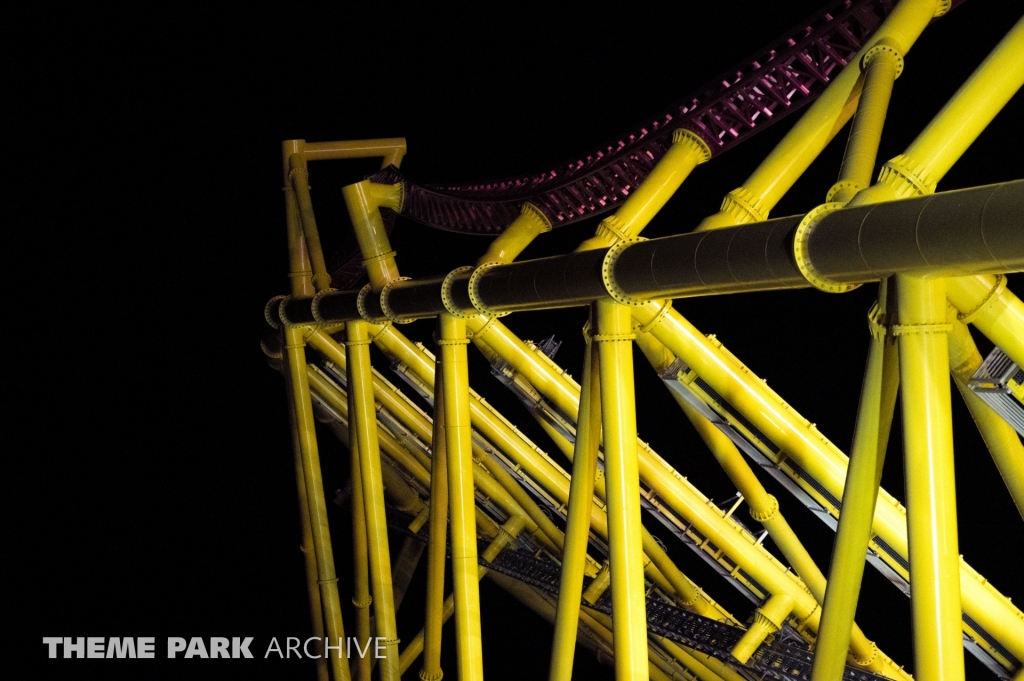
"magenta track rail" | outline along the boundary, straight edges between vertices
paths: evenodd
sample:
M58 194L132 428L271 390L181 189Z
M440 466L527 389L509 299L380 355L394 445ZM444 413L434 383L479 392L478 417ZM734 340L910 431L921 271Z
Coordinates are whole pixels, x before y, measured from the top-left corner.
M537 206L557 228L616 208L646 177L670 145L673 131L683 127L705 139L715 157L815 99L864 44L894 5L894 0L841 0L825 7L737 66L729 70L669 108L596 151L551 170L493 182L462 185L419 185L407 179L394 166L383 169L369 178L378 183L403 183L406 190L402 216L429 227L468 234L497 235L518 216L524 202ZM359 262L341 258L344 262L335 272L335 282L352 281L362 271Z

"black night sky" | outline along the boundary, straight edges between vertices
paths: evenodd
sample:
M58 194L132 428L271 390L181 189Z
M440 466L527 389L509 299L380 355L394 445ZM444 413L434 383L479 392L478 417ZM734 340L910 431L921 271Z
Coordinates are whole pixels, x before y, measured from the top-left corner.
M318 10L298 3L49 5L12 11L7 63L9 208L6 283L6 484L13 491L5 520L7 664L25 660L37 678L314 678L311 662L262 660L270 637L308 636L310 629L283 381L260 353L264 303L288 289L279 141L297 137L312 141L403 136L409 141L402 172L423 183L484 181L553 167L590 150L687 94L820 8L822 0L781 3L739 2L561 6L558 12L504 2L432 8L425 4L339 3ZM868 338L866 316L877 287L867 285L842 297L809 290L683 300L676 307L702 331L713 334L844 451L850 446ZM897 81L879 158L900 153L1021 14L1016 2L970 0L924 32ZM1020 564L1024 524L954 389L960 549L968 562L1015 602L1024 603ZM543 678L547 671L552 627L485 580L481 587L486 674L489 679ZM638 352L639 434L710 497L723 501L735 492ZM791 117L698 169L645 232L648 238L689 231L747 177L796 119ZM159 658L167 636L253 636L255 660L48 660L42 636L154 636ZM938 187L945 190L1024 178L1020 128L1024 99L1019 93ZM398 219L392 240L403 276L432 275L475 262L489 241L432 230ZM909 670L913 667L909 600L869 567L858 618L867 635ZM314 164L310 175L318 221L328 251L350 230L339 188L375 171L378 160ZM504 321L522 338L565 340L557 362L580 375L583 309L516 314ZM802 213L822 203L840 168L844 131L773 211L773 217ZM489 375L485 360L471 349L472 384L546 450L555 450L517 400ZM833 534L777 485L764 480L826 574ZM753 608L689 551L671 550L683 570L742 620ZM521 256L531 258L566 252L594 232L594 220L542 236ZM328 497L347 480L348 453L325 428L319 436ZM399 615L400 635L407 642L422 625L422 571ZM900 429L894 426L883 486L903 500ZM336 557L346 567L350 541L349 511L334 506L331 517ZM613 678L613 671L579 648L576 678ZM428 344L434 323L422 320L401 330ZM993 678L968 654L967 679ZM457 676L448 625L445 678ZM341 602L349 603L352 576L341 568ZM1019 274L1009 286L1024 294ZM983 356L992 345L978 335Z

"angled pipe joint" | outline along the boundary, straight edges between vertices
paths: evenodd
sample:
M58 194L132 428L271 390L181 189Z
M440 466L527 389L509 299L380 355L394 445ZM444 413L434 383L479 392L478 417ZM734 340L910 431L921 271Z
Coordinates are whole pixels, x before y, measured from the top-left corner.
M366 180L344 187L342 191L357 240L373 289L378 290L399 277L397 265L380 212L381 207L400 213L404 202L404 187L401 183L393 185L384 185Z
M520 215L492 242L489 248L477 262L477 266L492 263L511 263L538 235L551 231L553 227L551 222L545 214L533 204L527 202L523 204Z
M1024 51L1024 17L1014 26L941 110L903 153L884 164L876 185L854 198L854 204L892 200L935 193L937 184L1024 83L1024 61L1019 57Z
M719 212L704 219L694 231L701 231L766 220L771 210L790 188L852 115L863 86L861 63L865 55L877 45L886 44L906 55L920 34L941 8L937 0L904 0L897 4L868 41L776 147L743 184L725 197Z
M862 60L864 75L863 89L856 114L852 124L839 178L827 194L826 202L846 204L859 192L870 185L887 110L895 81L903 71L904 63L903 56L887 37L880 41L865 54Z
M771 596L767 601L755 610L753 622L731 652L733 656L744 665L768 636L778 631L794 608L794 602L792 598L782 592Z
M1006 288L1006 277L1000 274L985 274L981 275L954 277L946 280L946 291L948 300L959 312L958 319L962 322L972 324L1001 349L1019 366L1024 366L1024 302Z
M618 242L635 238L673 195L697 165L707 162L711 157L711 150L705 141L697 134L683 127L673 132L672 145L647 177L625 201L615 214L606 218L600 223L594 236L580 244L576 252L610 247Z

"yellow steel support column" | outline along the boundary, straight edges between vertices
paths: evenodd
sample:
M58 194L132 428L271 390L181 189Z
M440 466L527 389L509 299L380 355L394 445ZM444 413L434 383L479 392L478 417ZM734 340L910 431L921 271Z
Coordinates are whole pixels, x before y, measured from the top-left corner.
M397 212L401 211L404 196L402 185L385 185L373 183L367 180L344 187L342 191L371 284L376 290L398 277L397 265L380 212L380 207L388 207Z
M449 495L448 490L448 475L442 373L439 367L435 371L433 436L432 443L431 487L426 602L426 612L423 642L424 660L419 676L423 681L438 681L444 676L440 665L442 629L445 618L444 588Z
M1024 302L1005 287L1006 279L1003 275L977 275L946 279L947 300L960 311L958 318L964 323L971 323L1000 348L1019 366L1024 366Z
M597 348L588 339L582 378L581 396L568 507L552 653L549 674L550 681L567 681L571 679L577 632L579 625L580 602L590 530L590 510L593 498L601 430L601 396Z
M763 381L743 366L719 343L705 336L672 308L663 313L662 305L653 303L633 310L637 322L652 328L651 332L746 418L832 494L841 499L847 464L846 457L809 422L778 397ZM962 573L965 612L1016 656L1024 655L1024 625L1017 610L1007 599L979 581L965 568ZM894 502L878 505L872 529L902 556L907 556L906 520ZM549 387L558 388L553 382Z
M889 40L882 40L863 56L864 74L863 89L855 116L853 120L838 182L830 190L826 200L830 202L847 203L857 192L868 187L872 182L877 152L894 83L903 68L903 57Z
M616 676L619 681L647 678L647 649L646 612L641 538L639 474L637 461L636 422L631 343L634 337L631 331L630 309L608 299L596 303L598 333L593 338L599 349L602 423L603 427L608 508L608 529L611 570Z
M324 637L324 626L317 566L313 536L310 520L309 501L306 489L302 453L294 405L294 397L288 374L284 372L286 387L290 426L294 455L294 464L296 475L302 538L300 549L304 556L307 585L307 594L309 599L313 636L322 641ZM318 681L328 681L329 677L327 658L323 656L321 650L321 657L317 659L316 664Z
M703 220L696 229L703 230L765 220L771 210L819 154L852 114L861 88L861 59L878 44L886 44L906 55L939 8L938 0L901 0L894 8L860 51L801 117L794 126L744 183L741 187L729 193L723 202L721 211Z
M330 286L331 278L327 271L311 201L306 161L301 153L293 153L289 159L290 171L289 176L293 190L292 195L296 200L306 247L312 266L312 281L317 291L324 290Z
M478 261L478 265L498 263L511 263L539 234L551 231L552 225L550 221L539 208L529 203L523 203L520 216L509 225L491 244L486 252Z
M952 681L965 678L961 626L960 574L957 531L949 380L945 292L943 281L896 276L899 326L892 327L899 344L903 421L912 618L914 630L915 671L918 681Z
M440 317L440 347L448 468L452 555L459 679L482 681L483 671L481 638L475 515L468 376L466 348L465 320L444 313Z
M878 304L869 314L872 336L864 377L854 437L842 500L842 509L839 519L812 672L812 681L835 681L842 677L861 584L897 392L899 375L897 347L894 338L887 333L888 319L886 312L887 286L884 281L879 291Z
M298 297L308 297L314 295L315 291L312 281L312 272L301 221L297 199L291 178L290 158L301 150L303 145L303 140L287 140L282 143L282 150L284 170L284 180L283 189L285 194L287 235L289 259L289 277L291 281L291 295Z
M550 550L561 551L562 533L546 515L529 495L500 464L474 446L474 455L493 477L475 466L473 472L475 485L509 514L525 513L530 519L527 529ZM407 428L423 442L430 445L433 437L430 421L391 386L374 376L374 397ZM333 339L320 331L310 334L309 343L339 367L343 368L347 366L344 352ZM431 370L423 372L422 379L432 384L436 380L437 374L433 364L421 363L417 360L426 360L426 356L416 356L416 366L424 370L428 365ZM420 463L424 482L429 482L427 471L432 465L425 456ZM394 452L387 450L393 457L404 459L415 456L400 448ZM381 432L379 436L383 447L390 447L391 439ZM327 388L327 396L330 400L331 390ZM399 346L388 346L395 350ZM370 325L371 329L381 329ZM394 333L390 328L386 333Z
M334 643L345 639L327 516L315 431L315 424L306 371L303 332L302 328L286 327L285 332L285 364L291 391L302 461L302 466L317 568L317 582L320 587L320 598L326 623L327 635ZM347 662L339 649L338 657L332 657L329 663L335 681L349 681L350 675Z
M351 601L356 609L356 635L360 650L369 643L372 636L370 607L373 601L370 592L369 555L366 518L358 438L354 436L354 429L349 429L349 445L351 460L353 555L354 594ZM373 665L372 658L365 654L359 656L355 661L356 678L360 681L369 681ZM349 414L355 414L353 403L354 395L350 388L348 395L349 401Z
M779 630L792 611L794 604L793 599L782 592L771 596L759 607L755 611L753 620L746 632L737 643L731 652L733 657L745 664L768 635L772 634Z
M609 247L620 240L632 238L638 235L678 189L696 166L709 160L711 156L710 148L697 134L685 129L679 129L673 132L673 143L648 176L626 200L613 216L603 219L594 236L580 244L576 251L581 251Z
M379 662L382 681L398 681L398 643L384 498L369 352L369 340L364 322L349 322L346 326L347 367L353 408L349 415L352 426L350 440L356 441L359 454L368 539L372 597L374 608L377 636L383 639L384 657Z
M982 360L967 326L958 320L956 310L950 306L947 311L947 320L953 327L949 336L949 356L950 370L955 382L1014 501L1020 514L1024 517L1024 447L1014 428L987 405L967 386L967 381L981 366Z
M903 154L888 162L879 178L879 182L889 184L887 175L899 176L893 183L899 198L935 192L937 182L942 178L1024 83L1024 18L1014 26L910 145Z

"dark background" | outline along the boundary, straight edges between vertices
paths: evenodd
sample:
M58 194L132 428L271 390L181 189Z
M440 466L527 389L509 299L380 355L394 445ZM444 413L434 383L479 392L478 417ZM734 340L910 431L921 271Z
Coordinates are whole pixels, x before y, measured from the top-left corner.
M785 3L631 4L618 7L564 6L557 12L508 4L438 8L340 4L320 11L294 4L180 5L37 6L33 15L15 12L7 28L8 155L8 246L5 250L7 394L5 420L8 497L5 620L18 636L6 639L43 679L63 676L313 678L310 662L261 660L270 637L308 636L309 623L283 384L260 352L263 304L288 289L279 141L407 137L409 150L402 170L422 182L482 181L557 166L669 105L815 11L822 0ZM679 301L677 307L705 333L712 333L842 449L850 443L868 335L865 320L876 287L869 285L841 297L809 290ZM1015 3L972 0L928 29L912 52L894 94L880 159L900 153L1019 16ZM958 396L954 396L961 553L1006 595L1024 600L1018 562L1024 526ZM161 654L166 636L255 636L251 661L107 661L46 659L41 636L156 636ZM538 678L546 674L552 628L485 581L481 586L487 678ZM639 434L709 496L722 500L734 491L638 355ZM747 176L793 122L790 118L697 170L644 234L654 236L689 231ZM1019 94L939 185L950 190L1022 177ZM439 232L399 220L392 239L404 275L436 274L475 261L488 241ZM869 568L858 620L882 649L912 670L909 601ZM321 234L329 247L349 228L339 189L376 169L375 160L314 164L311 177ZM582 309L518 314L505 321L523 338L566 340L557 360L578 375ZM821 203L839 171L844 132L772 213L799 214ZM833 541L828 529L769 481L789 519L825 570ZM476 355L473 385L550 452L554 449ZM682 569L742 620L753 608L686 551L673 551ZM592 221L543 236L523 254L525 258L565 252L594 232ZM348 453L325 430L320 438L327 493L345 484ZM903 499L899 427L894 432L883 486ZM408 641L422 623L421 597L414 588L399 616L402 638ZM336 555L343 566L349 544L348 513L336 507L331 516ZM576 655L579 678L612 678L582 650ZM428 343L432 323L419 321L402 331ZM991 678L969 655L968 678ZM352 581L341 573L342 602L348 602ZM456 675L450 649L445 672Z

